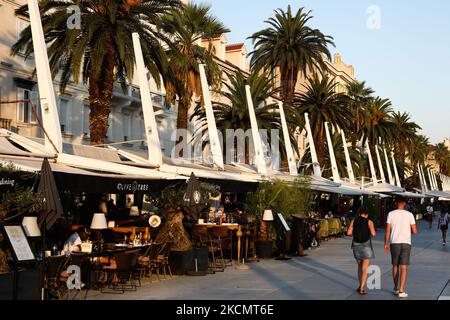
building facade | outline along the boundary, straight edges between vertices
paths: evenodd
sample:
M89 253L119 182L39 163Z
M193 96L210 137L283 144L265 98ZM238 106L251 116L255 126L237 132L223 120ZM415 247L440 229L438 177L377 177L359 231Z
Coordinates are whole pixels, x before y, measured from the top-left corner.
M39 124L40 113L39 96L36 78L32 75L36 65L32 56L25 60L23 54L12 57L10 53L11 47L19 38L21 31L29 25L29 20L25 17L15 15L15 10L27 2L25 0L0 0L0 20L3 26L0 30L0 98L0 127L6 128L25 136L36 137L44 137ZM141 152L147 148L144 133L144 123L139 88L137 78L137 72L133 72L136 76L129 84L124 92L119 85L115 84L106 143L111 144L117 143ZM60 92L58 79L54 79L54 85L64 143L89 144L89 95L86 85L81 83L77 84L71 81L64 92ZM167 102L164 87L157 88L155 81L150 79L153 103L157 119L159 134L164 155L170 156L176 140L174 133L176 126L177 110L176 105L171 105ZM201 39L199 44L205 47L211 47L216 56L216 60L224 71L232 72L239 69L245 72L249 72L248 50L243 43L235 44L229 44L226 35L222 35L214 40ZM347 84L354 80L354 69L343 62L339 54L334 54L334 61L327 61L328 71L338 84L337 90L344 91ZM299 155L303 154L306 147L305 133L300 133L298 137L299 143ZM304 90L305 77L299 77L298 91ZM36 107L37 117L34 112L32 104L25 102L13 102L18 100L31 100ZM224 102L224 97L219 94L213 94L213 100ZM197 124L194 119L188 128L194 133ZM194 102L189 113L193 114Z

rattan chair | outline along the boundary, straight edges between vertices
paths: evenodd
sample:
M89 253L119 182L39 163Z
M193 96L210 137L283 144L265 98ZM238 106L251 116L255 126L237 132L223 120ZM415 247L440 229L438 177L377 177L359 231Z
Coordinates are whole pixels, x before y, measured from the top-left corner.
M133 255L128 252L115 253L111 265L103 267L103 271L106 273L105 285L101 287L101 293L123 293L126 291L136 291L136 287L132 280L132 264ZM105 289L111 289L108 291Z

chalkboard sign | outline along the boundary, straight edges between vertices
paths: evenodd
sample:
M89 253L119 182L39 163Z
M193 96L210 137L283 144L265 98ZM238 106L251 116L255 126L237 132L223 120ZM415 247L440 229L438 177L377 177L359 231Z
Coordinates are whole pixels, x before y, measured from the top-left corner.
M285 229L286 232L289 232L291 230L286 221L281 213L279 213L277 214L282 224Z
M35 261L35 257L32 251L27 238L23 229L20 225L16 226L12 225L10 226L3 226L4 233L9 243L13 253L14 257L17 262L28 262Z

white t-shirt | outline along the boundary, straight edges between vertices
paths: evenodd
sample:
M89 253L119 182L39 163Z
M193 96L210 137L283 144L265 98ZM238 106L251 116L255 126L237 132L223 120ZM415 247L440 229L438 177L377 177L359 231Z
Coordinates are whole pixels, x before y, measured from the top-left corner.
M77 232L75 232L70 236L66 242L65 241L64 248L62 254L65 255L65 254L69 254L74 251L79 251L79 247L78 246L82 244L81 238Z
M387 223L391 225L390 244L411 244L411 226L416 224L414 216L411 212L404 210L394 210L388 214Z

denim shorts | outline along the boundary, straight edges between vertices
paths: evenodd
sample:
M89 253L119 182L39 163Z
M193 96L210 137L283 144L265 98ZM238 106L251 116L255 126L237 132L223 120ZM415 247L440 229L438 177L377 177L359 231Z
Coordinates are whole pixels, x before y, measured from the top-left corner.
M402 243L400 244L391 244L390 246L392 262L392 265L408 265L410 264L411 244Z
M375 256L372 247L370 239L368 242L362 243L353 242L352 247L354 256L356 260L362 260L373 259Z

